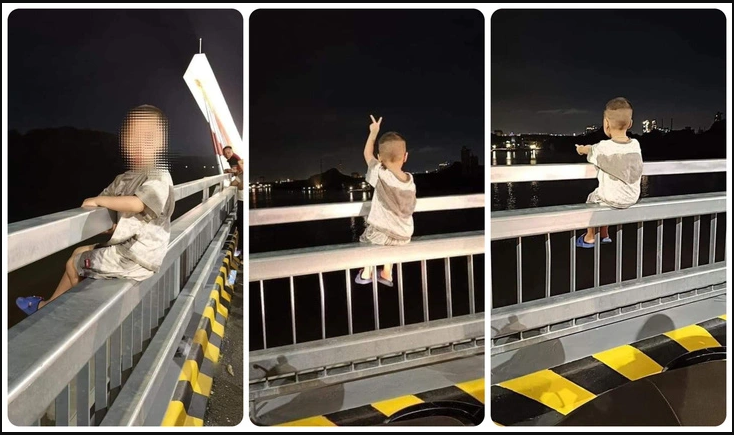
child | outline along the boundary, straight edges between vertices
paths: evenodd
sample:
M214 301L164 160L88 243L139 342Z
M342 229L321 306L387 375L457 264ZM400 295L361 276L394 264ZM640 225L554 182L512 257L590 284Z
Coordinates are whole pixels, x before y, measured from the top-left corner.
M383 245L403 245L409 243L414 230L412 216L416 203L416 189L412 175L402 171L402 166L407 160L406 142L398 133L390 132L383 134L379 141L378 158L374 159L374 143L378 134L382 118L378 121L370 114L372 122L364 151L364 157L368 167L365 179L374 189L374 193L365 231L360 238L361 242ZM378 282L393 287L392 270L392 263L386 263L377 277ZM371 267L365 267L356 275L355 282L359 284L367 284L372 283Z
M170 237L170 221L175 205L175 199L172 180L167 168L166 158L168 135L168 121L164 114L156 107L145 105L134 108L127 114L120 131L121 149L130 170L120 175L97 197L85 199L81 207L104 207L117 212L117 223L110 229L113 235L109 241L102 244L78 247L66 263L66 269L56 290L47 302L38 296L20 297L16 300L17 306L27 314L32 314L73 287L83 278L108 279L117 278L143 281L158 271L166 254Z
M631 103L627 99L620 97L608 101L604 114L603 125L606 136L610 138L593 145L575 146L579 155L587 155L587 160L598 168L599 187L589 194L586 202L600 204L615 208L624 209L629 207L638 201L640 193L640 183L643 167L640 145L638 141L627 137L626 132L631 128L633 111ZM588 228L587 232L576 240L576 246L582 248L593 248L595 241L595 228ZM611 243L608 232L608 226L603 226L601 230L602 243Z

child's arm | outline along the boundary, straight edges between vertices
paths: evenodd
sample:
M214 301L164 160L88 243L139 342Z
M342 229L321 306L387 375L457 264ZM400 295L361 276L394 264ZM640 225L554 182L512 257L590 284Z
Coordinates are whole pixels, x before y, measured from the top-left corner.
M98 196L100 197L88 198L83 202L82 207L104 207L118 212L141 213L145 207L144 203L136 196Z
M576 145L576 150L579 155L588 155L591 149L591 145Z
M374 117L371 114L370 116L372 123L369 128L370 129L370 133L366 142L364 150L364 157L367 164L369 165L370 161L374 159L374 145L377 138L382 117L380 117L379 121L376 121Z

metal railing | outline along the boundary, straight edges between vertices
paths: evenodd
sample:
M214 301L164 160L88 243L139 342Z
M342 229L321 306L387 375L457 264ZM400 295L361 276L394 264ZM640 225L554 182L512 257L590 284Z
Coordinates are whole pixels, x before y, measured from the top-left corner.
M90 425L99 424L121 390L156 332L209 245L236 204L234 188L222 189L227 175L207 178L175 186L176 200L203 191L203 202L172 222L169 247L159 272L149 279L138 283L131 280L85 280L47 306L38 314L28 317L8 331L8 418L16 425L39 424L42 417L50 414L56 425ZM9 228L9 258L15 258L11 270L16 269L81 241L111 227L112 221L107 210L76 209L13 224ZM209 197L209 186L220 185L213 196Z
M492 339L491 354L496 354L649 313L725 294L726 261L715 261L718 214L726 212L726 192L715 192L702 194L644 198L628 209L618 210L596 205L584 204L491 212L491 241L515 239L516 277L516 303L491 310ZM600 234L596 231L593 252L593 287L577 292L577 230L608 225L610 234L615 234L615 267L614 282L600 286ZM596 171L593 165L532 165L505 167L498 171L492 168L492 183L536 181L595 177ZM523 238L544 235L544 296L528 302L523 297ZM646 163L644 173L650 175L720 172L726 170L726 160L708 160ZM624 224L635 224L636 246L635 274L633 279L622 280L623 228ZM644 222L655 221L655 274L643 277L644 237ZM570 269L566 271L552 269L552 255L551 234L569 232L566 243ZM663 222L668 219L675 219L674 265L672 271L663 272ZM692 266L682 269L683 219L692 217ZM700 264L701 218L710 219L708 261L704 266ZM552 276L557 273L569 275L569 287L560 293L551 289ZM493 292L504 291L493 287Z
M249 352L250 401L258 400L383 373L465 356L482 353L484 342L484 315L475 303L475 279L474 256L483 254L485 249L484 230L460 233L415 237L409 244L401 246L378 246L354 243L321 247L251 254L249 260L249 281L258 283L263 349ZM377 279L372 282L373 331L354 333L352 298L353 269L378 264L393 263L397 265L396 283L399 326L388 328L380 327L380 299ZM340 203L308 206L250 210L250 226L361 216L369 213L369 203ZM267 347L266 302L268 280L289 278L289 288L292 343L287 346ZM295 276L318 275L319 285L321 339L298 344L296 328ZM326 328L330 313L326 311L324 272L343 271L346 294L348 331L346 335L326 338ZM404 265L409 262L419 263L423 322L405 324ZM428 284L428 260L443 259L446 318L429 311ZM484 207L484 194L426 198L417 200L416 212ZM452 277L451 258L465 257L467 261L466 272L469 314L455 315L452 309ZM378 269L373 266L373 275Z

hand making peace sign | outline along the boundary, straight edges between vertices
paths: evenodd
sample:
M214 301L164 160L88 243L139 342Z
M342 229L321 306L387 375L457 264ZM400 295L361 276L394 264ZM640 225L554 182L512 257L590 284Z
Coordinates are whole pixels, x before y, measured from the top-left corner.
M379 120L375 120L374 116L370 114L370 117L372 121L372 123L369 128L371 134L375 135L379 132L380 126L382 119L382 117L379 118Z

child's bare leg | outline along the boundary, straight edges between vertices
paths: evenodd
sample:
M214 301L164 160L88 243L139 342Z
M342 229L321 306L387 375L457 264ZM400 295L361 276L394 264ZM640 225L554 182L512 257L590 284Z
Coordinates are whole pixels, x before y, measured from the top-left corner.
M94 244L77 248L66 263L64 275L63 275L57 288L48 301L41 301L39 304L39 309L58 297L80 282L80 278L74 262L74 260L77 254L94 249Z
M371 277L372 266L365 266L362 271L361 278L367 280L365 279L370 279Z
M600 228L600 238L604 239L609 237L609 228L608 226L604 226Z
M388 263L384 264L383 269L381 273L382 277L388 280L392 280L392 265L391 263Z
M591 228L588 228L585 236L584 237L584 241L587 243L594 243L595 241L595 230L597 230L593 227L589 227Z

